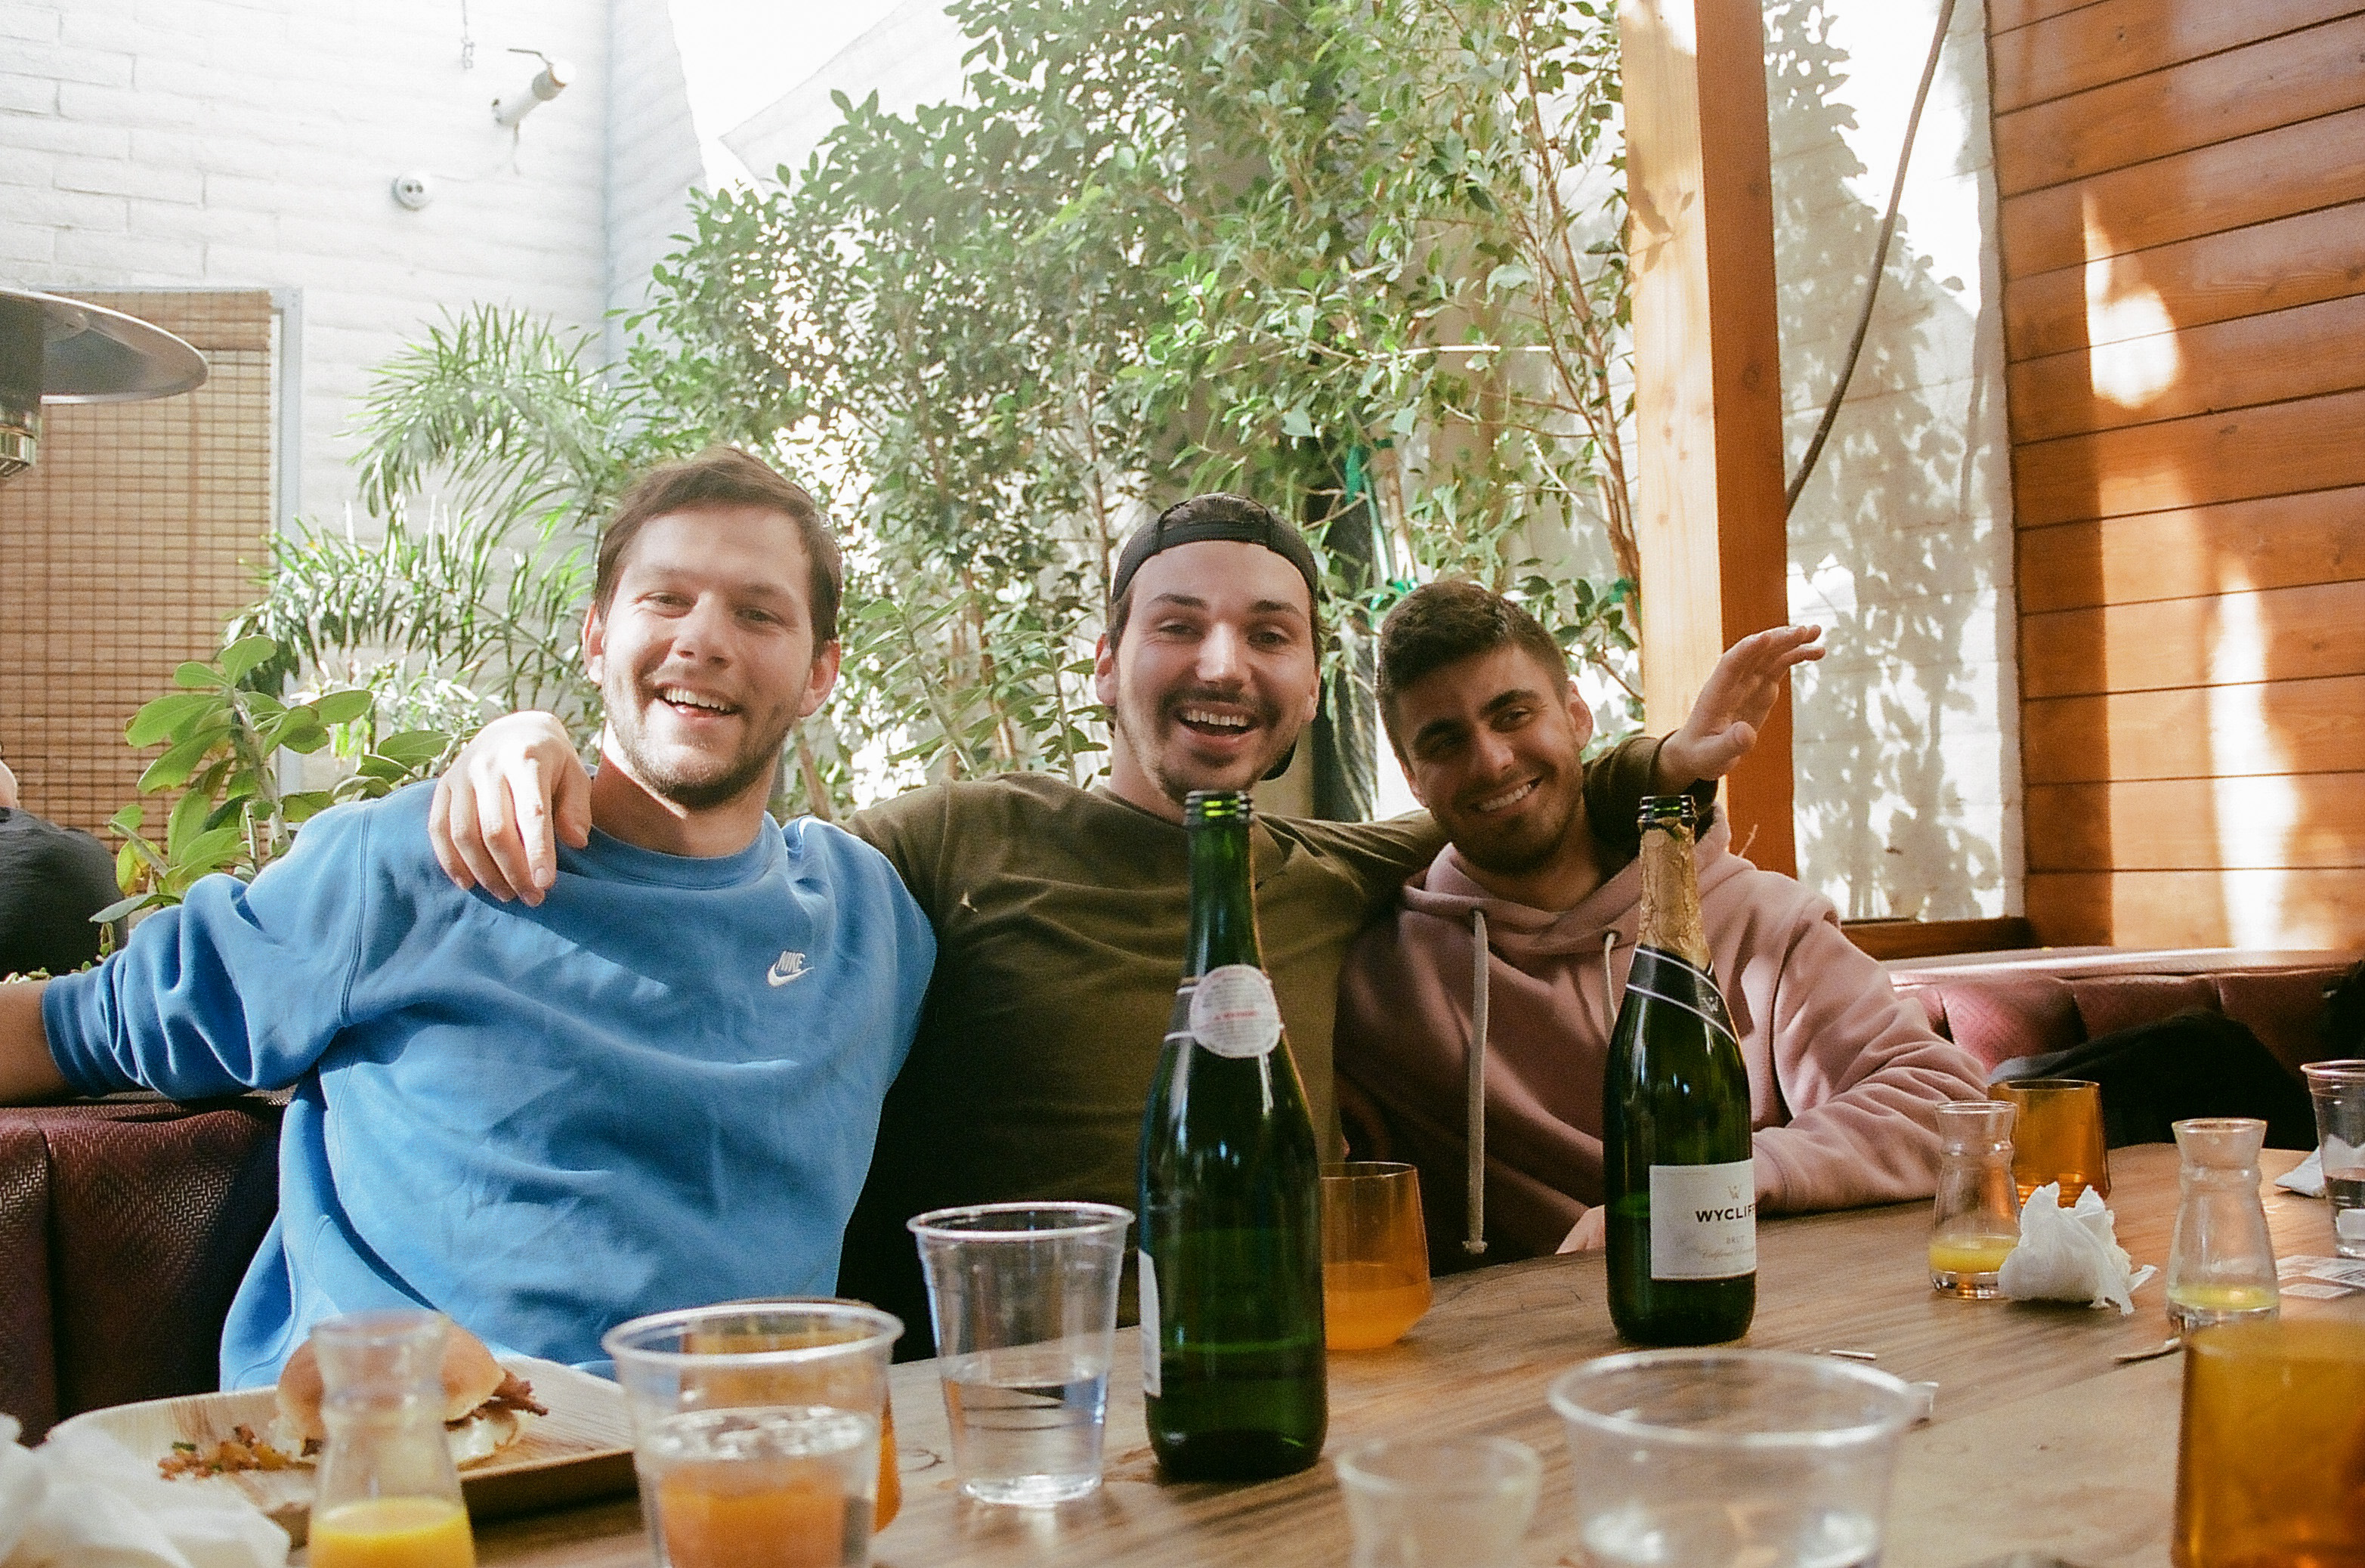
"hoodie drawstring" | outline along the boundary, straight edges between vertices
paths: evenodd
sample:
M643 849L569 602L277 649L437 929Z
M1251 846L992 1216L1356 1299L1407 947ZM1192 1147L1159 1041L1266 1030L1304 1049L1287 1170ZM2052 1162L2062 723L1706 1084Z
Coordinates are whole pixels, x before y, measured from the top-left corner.
M1467 1234L1462 1248L1473 1257L1486 1251L1484 1229L1485 1105L1485 1062L1488 1037L1489 955L1485 918L1482 910L1473 909L1474 978L1472 1025L1465 1094L1467 1125Z

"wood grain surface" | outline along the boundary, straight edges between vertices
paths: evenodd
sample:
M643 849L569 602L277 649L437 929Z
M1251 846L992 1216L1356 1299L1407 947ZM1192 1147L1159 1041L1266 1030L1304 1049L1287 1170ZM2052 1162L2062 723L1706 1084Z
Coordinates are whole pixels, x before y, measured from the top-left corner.
M1949 1568L2025 1550L2057 1551L2086 1565L2166 1563L2179 1383L2176 1361L2118 1367L2113 1353L2158 1343L2167 1328L2157 1279L2137 1294L2134 1316L2075 1306L1961 1302L1934 1296L1925 1277L1926 1204L1769 1221L1761 1227L1761 1306L1746 1343L1762 1348L1869 1350L1896 1376L1939 1383L1933 1422L1908 1435L1891 1512L1888 1568ZM933 1362L898 1367L894 1389L905 1484L903 1513L874 1543L874 1561L889 1568L1086 1562L1147 1568L1252 1562L1261 1568L1331 1568L1347 1561L1347 1526L1330 1466L1251 1487L1160 1484L1144 1439L1132 1332L1121 1332L1111 1399L1107 1484L1093 1498L1048 1511L989 1508L956 1496ZM1524 1552L1530 1568L1572 1559L1567 1456L1544 1389L1565 1367L1620 1348L1605 1316L1601 1260L1579 1256L1487 1269L1438 1282L1436 1307L1401 1343L1385 1350L1332 1357L1330 1453L1382 1435L1497 1433L1531 1443L1546 1459L1543 1500ZM479 1532L480 1562L530 1568L637 1568L650 1560L635 1509L622 1504L509 1522ZM2137 1260L2164 1264L2175 1203L2175 1153L2155 1145L2112 1156L2119 1236ZM2269 1190L2267 1207L2281 1255L2329 1251L2325 1205ZM2289 1302L2289 1314L2365 1316L2365 1296L2335 1303ZM2269 1174L2288 1169L2297 1156L2270 1151Z

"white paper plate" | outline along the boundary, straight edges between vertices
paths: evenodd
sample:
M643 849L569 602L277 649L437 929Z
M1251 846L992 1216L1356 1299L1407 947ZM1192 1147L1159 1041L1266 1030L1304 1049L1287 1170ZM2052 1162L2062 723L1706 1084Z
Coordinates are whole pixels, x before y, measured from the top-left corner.
M634 1484L629 1420L621 1391L614 1383L559 1363L522 1357L503 1357L501 1364L532 1384L534 1397L550 1414L531 1421L517 1442L460 1473L470 1515L479 1518L499 1518L629 1493ZM206 1449L228 1439L241 1423L262 1434L276 1415L275 1394L270 1387L142 1402L86 1412L60 1424L54 1430L86 1429L103 1431L141 1456L162 1461L182 1441ZM181 1484L235 1487L302 1544L306 1539L315 1476L311 1468L185 1478Z

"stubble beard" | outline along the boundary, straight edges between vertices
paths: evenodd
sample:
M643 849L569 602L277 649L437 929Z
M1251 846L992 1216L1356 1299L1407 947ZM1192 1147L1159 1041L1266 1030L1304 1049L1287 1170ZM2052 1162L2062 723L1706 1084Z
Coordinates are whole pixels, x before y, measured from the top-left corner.
M647 742L642 720L644 694L635 689L608 695L608 731L627 767L652 793L689 812L711 811L738 799L760 781L768 787L778 767L789 729L785 724L768 742L757 741L730 758L701 768L684 769L659 760ZM644 701L660 700L649 692Z
M1497 877L1523 877L1545 868L1559 856L1571 833L1589 831L1584 815L1582 791L1571 789L1568 801L1553 830L1531 837L1524 832L1497 846L1455 842L1457 854L1477 869Z
M1129 751L1143 772L1175 806L1182 807L1193 791L1234 789L1245 790L1261 778L1297 739L1296 734L1276 744L1255 763L1255 770L1247 783L1234 784L1186 778L1164 765L1165 749L1156 744L1169 730L1189 734L1178 716L1181 709L1202 698L1255 710L1262 733L1270 738L1278 737L1283 719L1275 705L1246 696L1213 697L1199 691L1153 703L1149 723L1137 726L1132 714L1140 704L1125 693L1120 672L1120 700L1110 711L1111 727L1116 742Z

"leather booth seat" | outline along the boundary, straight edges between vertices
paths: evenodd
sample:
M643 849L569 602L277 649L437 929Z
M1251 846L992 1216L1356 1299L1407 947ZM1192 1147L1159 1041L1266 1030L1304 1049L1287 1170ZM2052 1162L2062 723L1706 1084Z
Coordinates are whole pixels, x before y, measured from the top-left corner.
M2195 1008L2215 1011L2247 1025L2297 1080L2301 1064L2337 1055L2318 1036L2327 989L2357 960L2353 954L2209 949L2147 952L2102 948L2052 948L1893 961L1884 965L1900 993L1921 1004L1934 1029L1992 1068L2007 1060L2065 1049L2100 1036Z

